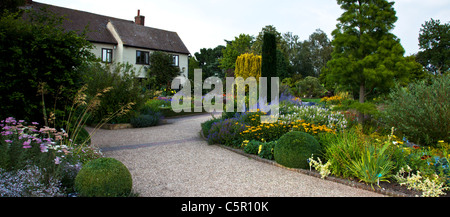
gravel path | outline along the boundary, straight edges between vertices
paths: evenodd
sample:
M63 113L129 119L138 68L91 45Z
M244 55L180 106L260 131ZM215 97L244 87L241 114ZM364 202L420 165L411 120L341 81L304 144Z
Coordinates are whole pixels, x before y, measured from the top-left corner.
M236 153L214 145L208 145L199 135L200 123L210 119L211 115L198 115L173 119L169 119L167 124L154 127L138 129L106 130L99 130L92 139L92 143L98 145L106 156L115 158L123 162L129 169L133 177L133 187L135 192L144 197L263 197L267 196L278 197L341 197L379 197L383 195L295 172L254 160Z

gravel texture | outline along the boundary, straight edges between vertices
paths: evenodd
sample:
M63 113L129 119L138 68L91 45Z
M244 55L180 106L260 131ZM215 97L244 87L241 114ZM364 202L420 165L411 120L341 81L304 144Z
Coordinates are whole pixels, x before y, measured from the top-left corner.
M98 145L106 156L115 158L123 162L129 169L133 177L133 188L141 197L294 197L380 197L384 195L353 187L292 171L255 160L216 145L208 145L199 134L201 123L211 118L210 114L168 119L167 124L154 127L135 129L109 130L98 130L92 139L92 143Z

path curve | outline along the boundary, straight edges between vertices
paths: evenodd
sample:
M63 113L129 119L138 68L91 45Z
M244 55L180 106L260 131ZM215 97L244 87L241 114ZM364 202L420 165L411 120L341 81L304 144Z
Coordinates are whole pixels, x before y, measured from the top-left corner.
M287 170L276 166L257 161L215 145L209 145L199 136L200 123L210 119L212 115L199 115L193 116L169 119L167 124L154 127L135 129L109 130L98 130L92 139L92 143L98 145L106 156L115 158L123 162L131 172L133 179L133 190L143 197L280 197L379 197L384 195L373 192L356 188L330 181Z

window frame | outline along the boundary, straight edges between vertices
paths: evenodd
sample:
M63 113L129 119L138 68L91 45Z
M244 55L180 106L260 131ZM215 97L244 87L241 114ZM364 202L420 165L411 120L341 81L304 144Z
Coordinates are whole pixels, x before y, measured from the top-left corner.
M175 66L179 66L179 55L172 55L173 61L172 65Z
M112 63L113 59L113 49L107 48L102 48L101 58L102 62L107 63ZM109 57L109 62L108 59L108 55ZM105 53L106 55L106 56L104 55ZM106 54L105 52L106 50Z
M136 64L143 65L149 65L149 61L150 53L149 51L137 50L136 51ZM138 53L140 53L139 58L142 58L141 55L144 54L144 60L143 62L139 61L142 59L138 59Z

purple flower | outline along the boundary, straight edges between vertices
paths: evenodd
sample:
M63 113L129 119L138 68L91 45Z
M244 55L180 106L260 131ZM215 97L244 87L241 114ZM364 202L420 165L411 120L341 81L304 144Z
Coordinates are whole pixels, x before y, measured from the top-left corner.
M30 148L31 148L31 144L30 146L31 142L31 140L29 139L23 143L23 148L27 148L25 149Z
M4 121L7 123L16 123L16 121L13 117L9 117Z
M43 142L40 146L41 152L44 152L42 153L47 152L48 152L48 148L46 144L44 143Z
M5 136L13 134L11 131L5 131L1 132L2 135Z
M39 125L39 123L37 122L32 122L33 125Z
M10 140L5 140L5 142L10 143L14 142Z

